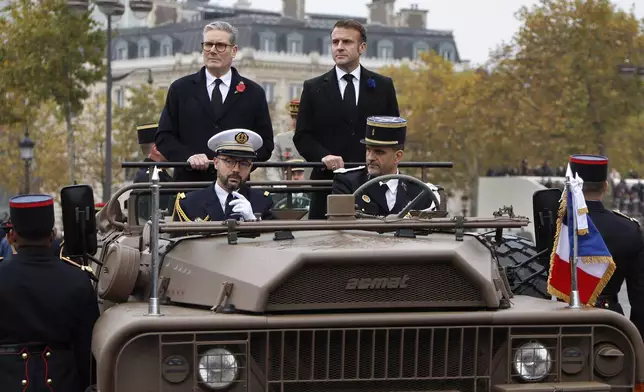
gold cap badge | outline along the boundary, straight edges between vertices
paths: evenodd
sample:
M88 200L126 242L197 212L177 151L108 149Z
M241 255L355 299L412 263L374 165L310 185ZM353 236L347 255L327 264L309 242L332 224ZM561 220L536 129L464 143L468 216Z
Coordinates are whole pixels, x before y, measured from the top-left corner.
M365 195L363 195L362 198L363 201L367 203L371 202L370 201L370 200L369 196Z
M249 138L248 134L247 134L244 132L240 132L235 135L235 141L240 144L244 144L248 142Z

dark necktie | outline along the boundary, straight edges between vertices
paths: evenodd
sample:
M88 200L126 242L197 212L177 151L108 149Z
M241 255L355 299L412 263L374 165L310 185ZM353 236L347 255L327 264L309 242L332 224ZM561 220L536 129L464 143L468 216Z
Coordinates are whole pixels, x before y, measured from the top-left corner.
M225 203L225 219L228 219L232 213L233 206L230 205L230 203L234 198L235 197L231 194L233 193L229 193Z
M356 108L356 93L353 81L354 76L351 74L345 74L342 78L347 81L347 85L345 89L344 94L343 100L345 105L350 113L354 113Z
M211 99L211 103L216 114L220 112L223 105L223 100L221 92L219 87L223 80L219 79L215 79L215 85L212 92Z

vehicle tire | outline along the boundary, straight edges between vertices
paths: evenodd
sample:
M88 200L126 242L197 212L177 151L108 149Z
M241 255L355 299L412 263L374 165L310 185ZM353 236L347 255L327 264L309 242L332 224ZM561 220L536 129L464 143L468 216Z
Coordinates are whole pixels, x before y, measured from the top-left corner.
M486 238L496 252L501 267L504 267L513 294L518 295L523 295L540 298L550 299L551 295L547 291L547 284L549 269L548 256L536 258L524 264L523 263L538 253L535 244L531 241L525 238L514 235L504 234L501 241L497 244L494 233L486 236Z

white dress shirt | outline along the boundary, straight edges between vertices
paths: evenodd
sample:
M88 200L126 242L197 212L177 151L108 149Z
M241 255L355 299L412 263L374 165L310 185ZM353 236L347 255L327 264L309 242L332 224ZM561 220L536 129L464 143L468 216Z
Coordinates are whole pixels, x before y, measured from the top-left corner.
M215 183L214 188L217 196L219 200L222 210L225 214L226 208L226 201L228 197L229 193L225 190L216 182Z
M230 70L220 78L222 82L219 86L220 91L222 96L222 103L225 102L232 80L232 71ZM208 72L207 68L205 73L206 77L206 85L208 93L208 97L212 99L212 93L214 89L215 85L215 80L218 79Z
M335 68L338 81L339 85L340 92L343 99L344 99L344 92L348 83L343 77L347 73L336 66ZM354 85L356 98L356 105L358 104L359 94L359 86L361 70L361 65L360 65L350 73L355 77L352 80Z
M389 211L393 209L396 203L397 190L399 183L399 179L391 179L385 182L381 181L380 180L379 185L386 184L388 188L385 193L387 203ZM399 172L396 173L399 174Z

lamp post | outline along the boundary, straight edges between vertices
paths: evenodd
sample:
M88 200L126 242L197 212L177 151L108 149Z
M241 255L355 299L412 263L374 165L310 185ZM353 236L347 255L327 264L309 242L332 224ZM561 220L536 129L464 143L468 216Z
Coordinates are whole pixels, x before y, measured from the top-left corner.
M112 45L112 22L114 17L117 21L124 14L125 10L125 6L117 0L94 0L100 11L105 15L107 20L106 87L106 121L105 166L105 182L103 185L103 202L107 202L111 196L112 176L111 166L112 161L112 84L114 80L111 69ZM153 5L151 0L130 0L130 8L136 18L142 19L146 17L152 9ZM86 12L89 6L89 0L68 0L68 6L72 12ZM151 69L149 72L149 82L151 79ZM117 80L123 79L126 75Z
M19 143L20 158L24 161L25 165L25 188L24 193L27 194L30 192L30 165L33 158L33 155L35 143L29 138L29 133L27 125L25 128L25 134L23 138Z

